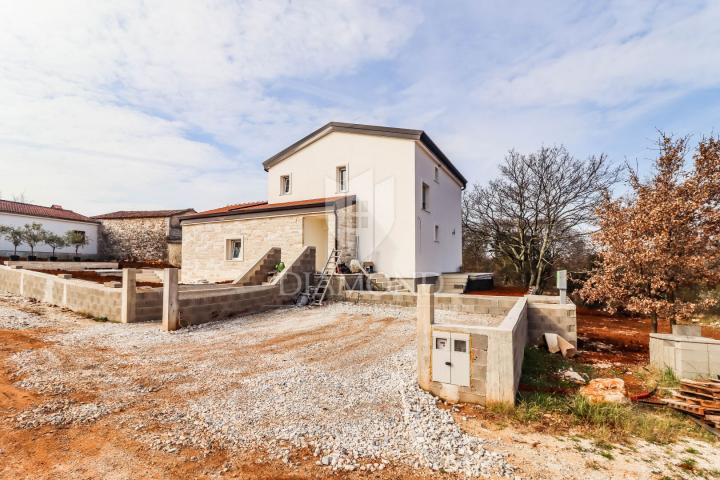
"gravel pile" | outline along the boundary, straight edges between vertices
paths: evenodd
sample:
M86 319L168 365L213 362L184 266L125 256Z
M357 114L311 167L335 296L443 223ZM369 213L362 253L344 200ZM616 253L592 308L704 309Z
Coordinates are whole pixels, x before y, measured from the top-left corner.
M70 400L55 400L19 414L15 418L17 427L22 428L35 428L46 425L57 426L64 426L77 423L82 424L94 422L112 412L120 410L121 404L114 404L76 403Z
M56 401L16 415L16 422L26 428L49 424L89 423L105 416L151 448L173 454L189 446L208 454L218 448L267 452L267 458L281 460L293 468L297 449L306 449L314 455L316 464L331 471L380 471L393 463L473 476L513 476L513 469L502 455L492 452L493 443L462 433L449 412L438 408L434 397L416 388L415 309L390 306L370 306L335 303L321 308L283 309L186 329L168 335L155 325L84 324L50 337L53 343L48 349L17 353L12 357L23 387L61 396L68 391L92 391L96 396L90 404Z
M52 322L46 320L39 316L19 310L0 305L0 329L21 330L32 328L47 327L52 325Z

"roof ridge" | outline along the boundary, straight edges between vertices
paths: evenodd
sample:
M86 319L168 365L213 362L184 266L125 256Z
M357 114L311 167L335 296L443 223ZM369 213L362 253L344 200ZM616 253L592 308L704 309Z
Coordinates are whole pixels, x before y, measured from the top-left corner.
M20 205L35 206L33 207L47 208L55 210L68 211L66 212L78 213L74 211L67 209L61 206L57 207L43 205L25 202L21 202L10 200L0 198L0 201L4 202L13 203ZM53 205L58 205L57 203ZM81 214L77 213L79 215L83 215Z

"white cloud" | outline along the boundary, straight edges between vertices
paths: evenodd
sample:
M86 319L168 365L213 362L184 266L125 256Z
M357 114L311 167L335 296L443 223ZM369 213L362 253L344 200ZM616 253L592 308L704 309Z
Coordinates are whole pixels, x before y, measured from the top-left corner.
M265 93L265 82L276 78L328 75L351 71L367 61L393 56L421 19L414 10L390 2L354 0L293 2L241 1L185 1L145 2L128 0L123 2L5 2L0 7L0 156L3 173L0 190L6 194L23 191L37 203L62 203L89 214L115 208L210 207L230 201L265 197L260 160L283 146L278 140L327 121L326 111L301 101L284 101Z

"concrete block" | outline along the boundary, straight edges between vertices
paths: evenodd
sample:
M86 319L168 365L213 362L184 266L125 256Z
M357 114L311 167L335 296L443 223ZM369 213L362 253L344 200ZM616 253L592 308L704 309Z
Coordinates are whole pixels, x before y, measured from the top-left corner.
M57 277L61 279L72 279L72 275L70 274L57 274Z
M105 282L103 285L110 288L121 288L122 286L122 282L118 281L108 281L110 282Z

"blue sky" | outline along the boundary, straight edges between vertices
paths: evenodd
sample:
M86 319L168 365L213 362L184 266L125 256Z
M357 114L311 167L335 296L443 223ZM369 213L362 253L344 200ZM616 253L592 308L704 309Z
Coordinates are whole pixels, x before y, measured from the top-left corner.
M578 157L606 152L612 161L638 163L647 170L659 129L696 138L720 129L720 1L530 1L406 2L362 0L283 2L264 1L126 1L111 2L1 2L0 9L0 192L5 199L22 193L34 203L56 203L90 215L118 209L209 208L236 202L265 198L265 181L260 162L329 120L425 129L472 183L490 180L508 148L530 151L543 144L564 143Z

